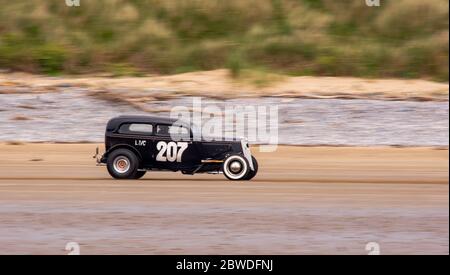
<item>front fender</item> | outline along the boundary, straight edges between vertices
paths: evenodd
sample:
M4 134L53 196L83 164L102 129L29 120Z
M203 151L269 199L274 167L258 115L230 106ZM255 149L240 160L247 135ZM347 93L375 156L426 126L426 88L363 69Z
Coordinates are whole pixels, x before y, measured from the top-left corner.
M242 152L244 156L247 160L252 171L255 171L255 168L253 164L252 155L247 141L243 139L241 141Z

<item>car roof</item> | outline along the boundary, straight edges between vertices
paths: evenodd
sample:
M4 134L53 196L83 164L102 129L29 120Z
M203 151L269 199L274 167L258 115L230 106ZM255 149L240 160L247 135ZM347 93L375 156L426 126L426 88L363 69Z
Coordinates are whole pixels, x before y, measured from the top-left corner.
M177 119L160 117L156 116L133 116L127 115L129 116L121 116L115 117L109 120L107 124L107 131L111 131L114 130L120 125L124 123L143 123L164 124L172 124L177 121Z

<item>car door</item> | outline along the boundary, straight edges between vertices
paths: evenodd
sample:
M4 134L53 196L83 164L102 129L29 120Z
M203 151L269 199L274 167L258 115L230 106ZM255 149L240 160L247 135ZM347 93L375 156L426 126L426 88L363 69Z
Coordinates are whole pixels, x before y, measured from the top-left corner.
M200 161L197 151L192 141L192 137L188 128L181 126L177 126L165 124L157 124L155 130L154 143L155 157L154 162L156 168L174 170L178 170L189 169L201 162ZM182 131L179 133L176 131Z

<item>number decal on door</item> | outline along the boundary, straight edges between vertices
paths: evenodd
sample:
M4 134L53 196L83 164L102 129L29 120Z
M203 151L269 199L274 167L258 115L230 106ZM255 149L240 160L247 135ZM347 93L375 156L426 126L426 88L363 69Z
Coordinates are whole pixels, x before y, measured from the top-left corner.
M159 151L156 157L156 161L167 162L165 161L174 162L181 162L183 153L187 148L189 143L185 142L171 142L159 141L156 146L158 151Z

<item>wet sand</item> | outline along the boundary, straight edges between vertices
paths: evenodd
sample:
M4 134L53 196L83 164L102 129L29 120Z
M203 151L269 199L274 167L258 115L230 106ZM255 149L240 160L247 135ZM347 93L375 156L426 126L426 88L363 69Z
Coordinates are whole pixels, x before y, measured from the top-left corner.
M52 92L37 94L0 94L0 122L0 140L7 141L16 140L31 142L90 142L94 143L103 142L105 134L102 130L109 119L121 115L157 115L163 117L171 117L171 110L182 106L203 117L203 125L211 118L208 109L213 108L220 111L214 113L214 117L225 123L225 113L227 108L234 109L235 116L244 118L249 132L245 134L251 139L250 143L267 143L277 132L278 144L309 146L381 146L447 146L449 138L449 102L421 102L405 101L322 99L276 98L262 98L232 99L223 101L217 100L198 99L194 101L190 96L172 100L140 102L143 110L128 104L106 101L90 96L87 91L68 88L60 92ZM276 106L278 115L277 124L271 121L270 127L260 126L260 122L267 120L266 114L255 111L255 117L249 116L247 107L256 109L263 108L269 113L268 108ZM235 129L224 133L231 136L236 135ZM258 134L252 138L251 130ZM237 129L236 122L233 128Z
M0 254L67 254L64 248L67 242L79 242L82 254L197 254L272 254L366 254L365 245L369 242L379 242L382 254L448 254L449 228L448 149L425 148L357 147L280 147L276 153L260 153L254 150L260 164L260 174L251 182L229 182L221 175L182 175L178 173L149 173L140 181L117 181L110 178L104 167L96 167L92 157L96 144L24 144L18 145L0 144Z

